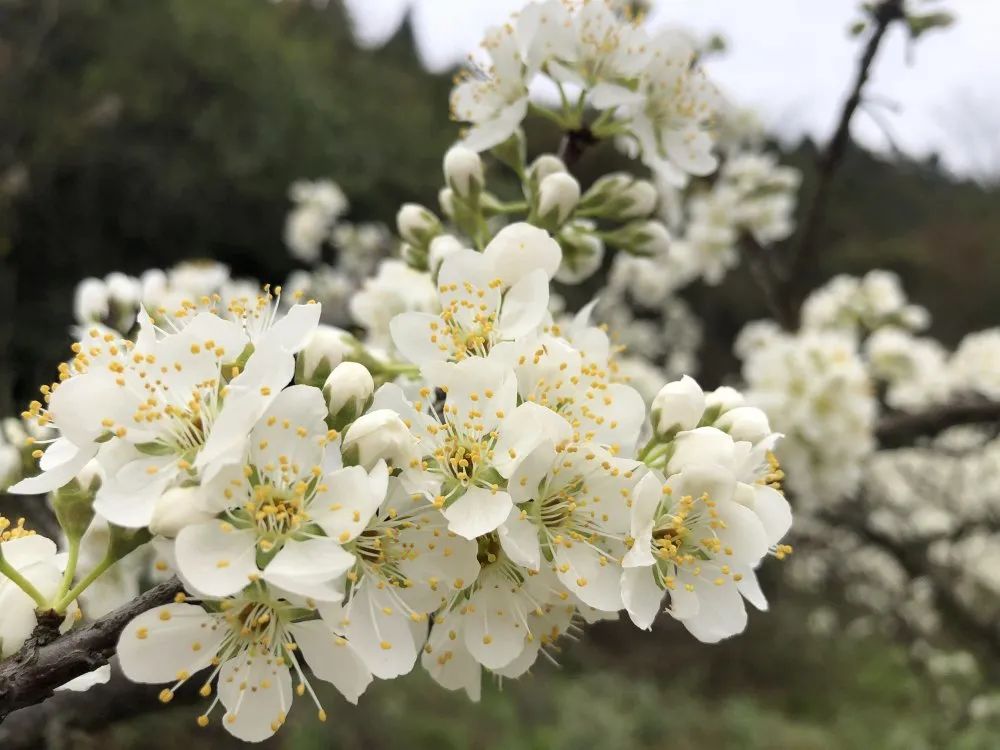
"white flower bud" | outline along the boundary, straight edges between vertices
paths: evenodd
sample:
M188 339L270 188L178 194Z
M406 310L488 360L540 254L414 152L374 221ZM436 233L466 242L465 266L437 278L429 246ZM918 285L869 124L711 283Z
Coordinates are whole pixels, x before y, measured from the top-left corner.
M122 273L114 272L106 277L105 281L109 298L114 303L123 307L129 308L138 304L141 291L139 281Z
M140 277L141 299L144 304L149 305L156 306L160 304L166 294L169 284L166 273L160 269L151 269L144 272Z
M101 321L109 315L109 293L108 288L104 281L96 278L86 278L77 285L74 297L74 312L78 323L85 323Z
M92 459L75 475L75 480L84 491L96 492L102 482L104 474L103 468L100 462L96 459Z
M605 249L603 241L590 230L594 228L582 222L574 222L563 228L558 237L562 252L562 260L559 268L555 275L555 279L562 283L574 285L580 283L595 273L600 267L604 257Z
M153 534L173 539L186 526L209 521L215 516L204 508L201 486L190 486L188 487L176 487L168 489L156 500L148 530Z
M562 160L555 156L550 154L543 154L536 158L534 162L529 166L528 174L531 179L539 183L547 177L553 174L567 172L566 167Z
M654 210L660 196L655 186L647 180L640 180L626 172L617 172L600 177L587 191L580 202L581 210L586 210L588 215L621 221L649 216Z
M414 438L398 414L390 409L378 409L362 416L353 422L347 430L343 440L343 450L345 454L351 451L357 451L357 462L369 471L381 458L397 466L406 466L414 452Z
M323 391L327 401L330 415L335 418L335 422L342 426L353 420L366 409L376 386L371 374L365 366L355 362L342 362L333 369L323 385Z
M406 203L400 209L396 217L398 232L405 242L420 248L425 248L429 243L441 230L441 224L437 217L425 207L414 203Z
M576 179L566 172L558 172L549 175L542 180L539 187L538 214L541 218L554 222L558 226L565 222L576 207L580 197L580 187Z
M730 410L743 405L745 401L743 394L739 391L729 386L721 386L706 394L706 409L718 409L720 413L724 413Z
M454 219L455 203L455 192L450 188L442 188L438 194L438 201L441 211L448 219Z
M465 249L462 243L454 235L444 234L436 237L431 241L429 248L428 259L429 269L432 275L436 275L439 268L444 259L458 251Z
M657 190L651 182L644 180L635 180L622 194L627 203L619 215L622 218L635 218L647 216L655 210L659 195Z
M736 441L747 441L756 444L772 433L767 416L763 411L755 407L747 406L739 406L723 413L715 422L715 426L729 433Z
M444 174L446 182L459 196L466 198L482 189L484 185L484 178L482 161L478 153L460 144L453 147L446 152L443 164Z
M23 446L29 436L21 419L16 417L8 417L0 420L0 433L5 441L16 447Z
M685 375L679 380L668 383L662 387L652 402L651 415L654 430L659 436L675 431L690 430L697 426L705 410L705 395L698 383L690 377Z
M20 479L21 469L21 458L19 450L11 444L0 444L0 492L4 491L6 488Z
M299 353L298 358L300 369L300 380L307 381L323 379L353 351L354 339L348 332L336 327L322 324L316 328L303 350Z
M671 236L665 225L658 221L649 220L643 223L640 228L638 241L635 246L635 250L638 254L649 257L661 257L667 253L671 242Z

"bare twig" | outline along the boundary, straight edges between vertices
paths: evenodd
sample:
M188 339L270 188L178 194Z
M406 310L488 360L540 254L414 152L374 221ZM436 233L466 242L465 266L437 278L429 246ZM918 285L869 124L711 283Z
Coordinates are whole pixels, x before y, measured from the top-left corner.
M934 407L918 413L899 413L887 415L879 421L876 432L881 448L895 448L910 445L919 437L931 437L950 427L969 424L1000 423L1000 402L976 400L978 401L957 402Z
M822 226L828 205L832 183L849 143L851 121L862 99L862 92L869 78L872 64L889 26L896 20L904 18L902 0L884 0L873 10L874 28L860 58L851 91L844 104L834 134L819 158L816 186L811 199L805 210L798 239L790 248L784 272L785 285L792 298L798 297L795 287L800 280L799 276L812 260L817 250L817 236Z
M0 663L0 722L13 711L42 702L51 696L55 688L79 676L106 664L115 652L120 634L128 622L138 615L157 606L171 602L182 589L181 583L175 578L151 589L117 610L94 622L60 636L57 629L60 618L56 616L42 616L34 633L18 652Z

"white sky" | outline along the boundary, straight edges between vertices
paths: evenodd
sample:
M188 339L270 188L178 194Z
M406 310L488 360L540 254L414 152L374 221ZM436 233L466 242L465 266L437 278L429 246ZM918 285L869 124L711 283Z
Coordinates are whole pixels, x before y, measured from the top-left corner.
M649 26L682 25L703 36L720 31L730 43L727 54L707 64L713 77L736 102L756 108L771 131L792 139L806 132L825 141L851 81L862 40L848 38L847 28L857 15L858 0L654 0ZM948 166L958 173L976 176L1000 174L1000 0L945 0L930 6L951 9L959 19L950 29L928 33L908 53L906 36L900 27L890 34L877 57L867 94L882 105L872 105L899 148L910 157L939 152ZM347 0L361 41L375 46L392 35L408 8L412 13L422 59L429 68L439 71L453 67L477 46L486 27L500 23L525 4L524 0ZM853 136L878 151L889 148L885 131L862 109L854 120Z

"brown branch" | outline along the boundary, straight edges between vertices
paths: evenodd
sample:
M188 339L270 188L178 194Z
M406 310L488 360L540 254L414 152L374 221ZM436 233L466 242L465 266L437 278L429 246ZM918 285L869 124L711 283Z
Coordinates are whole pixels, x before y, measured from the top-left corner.
M869 78L871 67L888 27L896 20L904 18L902 0L883 0L873 11L874 28L859 60L851 92L844 103L837 126L831 139L819 159L816 186L803 218L798 241L790 247L784 274L787 290L794 299L798 277L813 259L817 250L817 237L823 223L828 205L832 183L845 154L850 137L850 123L862 99L862 92Z
M953 426L973 424L1000 423L1000 402L978 400L946 404L915 413L896 413L888 415L879 420L876 435L882 448L896 448L911 445L918 437L931 437Z
M164 709L158 698L162 686L133 683L122 674L116 663L112 660L112 674L109 683L95 686L84 692L61 691L42 703L15 711L0 725L0 746L5 750L34 750L41 747L69 747L74 745L73 736L78 732L87 732L104 728L111 724L143 716L151 712ZM194 703L199 700L198 690L200 683L191 680L175 692L169 707Z
M786 330L794 330L796 319L795 313L789 304L789 298L780 292L777 274L773 264L772 250L764 247L750 234L745 234L742 240L743 252L755 282L762 294L765 302L770 312L777 322Z
M568 171L572 174L572 168L578 161L587 148L598 143L598 139L589 128L583 127L573 130L567 131L562 138L557 155L564 163Z
M120 634L128 622L141 613L160 605L171 602L182 589L181 583L174 578L149 590L131 602L98 620L60 636L57 629L60 618L52 615L40 617L38 626L33 634L17 653L0 663L0 723L13 711L42 702L51 696L55 688L79 676L106 664L115 652Z

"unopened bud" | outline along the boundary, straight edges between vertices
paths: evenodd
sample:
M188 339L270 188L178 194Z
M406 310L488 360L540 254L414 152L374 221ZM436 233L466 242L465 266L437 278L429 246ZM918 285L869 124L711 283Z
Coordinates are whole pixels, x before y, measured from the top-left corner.
M320 324L315 330L303 350L298 354L296 366L296 382L317 385L326 380L332 370L354 351L358 343L351 334L337 327Z
M605 251L604 243L593 231L593 227L583 222L573 222L562 229L557 238L562 249L562 258L560 266L555 275L557 281L567 284L578 284L595 273L601 266Z
M552 174L567 172L566 166L562 160L551 154L542 154L531 164L528 170L528 177L537 183L539 183Z
M463 245L454 235L444 234L435 238L430 242L428 257L428 266L432 276L436 276L438 270L442 262L449 256L463 249Z
M405 467L414 455L414 438L400 416L392 409L378 409L356 419L347 430L343 440L343 451L346 463L353 462L369 470L382 458L397 467Z
M156 501L149 527L150 533L168 538L175 538L182 528L211 520L215 516L206 509L202 493L202 488L197 486L176 487L166 490Z
M355 362L343 362L334 369L326 380L322 389L326 398L333 428L341 429L359 417L369 405L375 386L371 373L365 366Z
M450 188L442 188L438 194L438 201L442 214L448 218L453 220L455 213L455 192Z
M661 222L653 220L633 222L607 234L606 241L631 254L643 257L661 257L667 253L671 243L671 236L665 225Z
M52 494L52 505L60 526L68 539L78 541L90 526L95 514L93 504L96 493L100 487L102 474L100 466L96 459L90 461L71 481Z
M622 221L645 217L651 214L655 208L658 200L658 192L653 184L648 181L636 179L630 174L620 172L607 175L599 179L587 190L580 203L580 210L588 216Z
M743 394L739 391L729 386L721 386L710 392L706 393L706 410L717 410L720 414L743 405L745 401Z
M739 406L723 413L715 422L716 427L727 432L737 441L746 441L756 444L772 433L766 414L758 408L749 406Z
M444 174L446 182L458 196L467 199L476 195L481 191L484 185L484 177L482 161L478 153L460 144L448 150L445 155L443 165Z
M441 223L433 213L423 206L413 203L407 203L402 206L397 215L397 227L400 235L404 241L419 248L425 249L431 240L441 232Z
M424 271L428 270L429 256L427 250L421 248L405 242L400 244L399 253L401 258L408 267L417 271Z
M576 207L580 197L580 187L576 179L566 172L558 172L549 175L542 180L539 187L537 214L543 223L555 227L561 226L569 217Z
M86 278L77 285L74 296L74 313L79 323L98 322L106 319L109 313L109 294L107 286L104 281L96 278Z
M690 430L697 426L705 410L705 395L696 381L688 376L684 376L679 380L668 383L662 387L653 400L651 407L651 418L654 431L658 436L666 436L679 431Z

